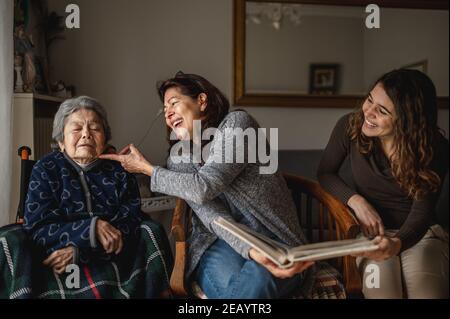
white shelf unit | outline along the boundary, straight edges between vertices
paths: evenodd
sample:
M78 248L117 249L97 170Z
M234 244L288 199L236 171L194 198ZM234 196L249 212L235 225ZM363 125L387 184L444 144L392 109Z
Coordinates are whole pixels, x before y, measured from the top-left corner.
M12 176L12 192L10 214L10 222L16 221L15 220L20 194L20 158L17 151L20 146L27 146L31 148L32 152L30 159L36 160L51 151L50 143L52 130L53 118L59 106L64 99L56 97L39 94L27 93L15 93L13 103L13 122L12 129L13 133L12 156L13 167Z

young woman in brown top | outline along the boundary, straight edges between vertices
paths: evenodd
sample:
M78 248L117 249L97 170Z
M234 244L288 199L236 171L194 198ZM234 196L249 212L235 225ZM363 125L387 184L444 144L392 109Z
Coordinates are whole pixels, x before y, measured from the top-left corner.
M431 80L420 71L400 69L389 72L377 80L360 109L341 118L334 129L319 166L318 177L320 184L352 209L365 236L372 237L379 246L378 250L360 255L357 261L363 277L363 292L366 298L448 298L448 233L434 221L434 210L448 167L448 140L441 134L437 125L437 111L436 90ZM355 188L349 187L338 175L339 168L348 155Z

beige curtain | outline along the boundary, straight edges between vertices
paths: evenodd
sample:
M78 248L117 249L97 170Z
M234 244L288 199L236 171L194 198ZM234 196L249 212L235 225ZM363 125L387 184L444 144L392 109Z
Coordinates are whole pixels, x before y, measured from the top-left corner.
M13 81L14 76L13 65L13 19L14 13L13 4L13 0L0 0L0 226L10 223L10 207L12 159L11 153L12 137L12 129L11 125L12 121Z

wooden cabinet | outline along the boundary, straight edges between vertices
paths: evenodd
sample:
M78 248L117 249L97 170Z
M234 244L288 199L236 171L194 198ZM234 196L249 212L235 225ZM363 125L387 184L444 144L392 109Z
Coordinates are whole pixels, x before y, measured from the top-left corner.
M15 219L20 193L20 160L17 151L20 146L27 146L31 148L32 152L31 159L37 160L51 151L51 136L52 132L53 118L61 103L65 99L50 96L28 93L15 93L14 97L12 115L13 113L12 137L13 135L12 154L13 169L12 176L11 216L10 217L12 223Z

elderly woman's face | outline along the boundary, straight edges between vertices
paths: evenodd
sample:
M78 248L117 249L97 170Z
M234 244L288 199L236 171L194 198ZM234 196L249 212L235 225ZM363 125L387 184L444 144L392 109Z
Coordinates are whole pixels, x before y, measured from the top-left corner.
M105 145L105 133L101 119L95 111L86 109L80 109L69 116L66 120L64 128L64 141L59 143L60 148L67 153L67 155L75 161L82 164L87 164L93 161L99 155L103 152Z
M171 87L165 92L164 101L165 119L167 124L175 133L179 140L193 139L193 121L202 119L202 113L206 107L206 94L202 93L197 99L194 99L189 96L182 94L179 88L175 87Z

